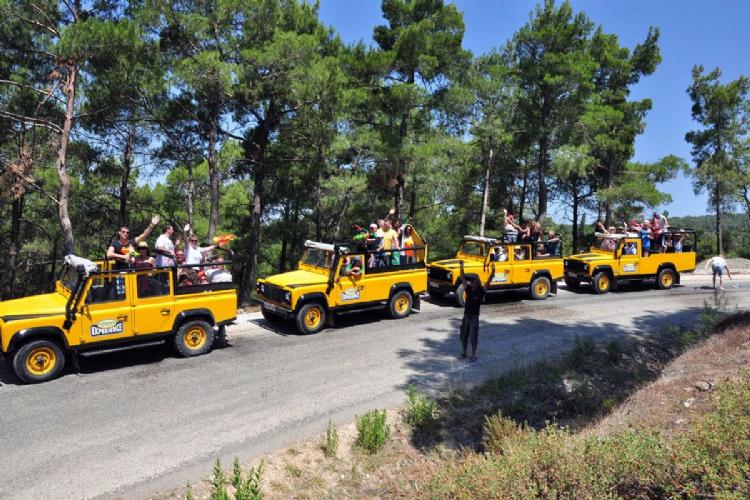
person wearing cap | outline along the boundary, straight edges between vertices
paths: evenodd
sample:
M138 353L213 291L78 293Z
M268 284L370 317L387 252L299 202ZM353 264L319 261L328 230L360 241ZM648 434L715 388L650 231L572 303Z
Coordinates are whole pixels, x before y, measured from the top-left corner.
M150 269L154 268L155 264L155 260L150 254L148 243L145 241L140 241L137 245L137 255L134 260L133 265L134 269Z

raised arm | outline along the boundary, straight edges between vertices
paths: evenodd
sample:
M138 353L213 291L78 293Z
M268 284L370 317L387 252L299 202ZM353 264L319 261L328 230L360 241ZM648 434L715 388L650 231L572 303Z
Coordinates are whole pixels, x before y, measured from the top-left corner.
M154 215L152 218L150 223L143 233L139 235L135 238L135 243L136 245L147 238L151 233L156 225L159 223L160 219L159 215Z

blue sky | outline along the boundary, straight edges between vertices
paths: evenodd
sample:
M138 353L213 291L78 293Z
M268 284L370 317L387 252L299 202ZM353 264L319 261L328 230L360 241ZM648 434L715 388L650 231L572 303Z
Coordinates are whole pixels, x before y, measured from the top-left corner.
M740 74L750 75L750 28L750 1L732 0L710 1L680 0L572 0L574 8L585 12L595 23L603 26L605 32L617 34L622 44L631 48L644 39L650 25L661 29L660 45L663 61L654 74L642 80L633 90L633 98L651 97L654 106L647 117L646 131L637 139L634 161L652 162L673 153L690 161L690 149L684 138L686 132L697 127L690 115L691 104L685 89L690 85L692 65L701 64L709 70L719 66L725 80L736 79ZM457 0L453 1L463 13L466 26L464 46L476 55L503 45L521 25L527 22L536 2L532 0ZM346 42L364 41L371 44L373 27L383 23L379 0L321 0L320 14L323 22L333 26ZM672 195L674 202L664 207L672 215L699 215L707 212L705 195L694 195L689 179L680 178L663 185L662 189Z

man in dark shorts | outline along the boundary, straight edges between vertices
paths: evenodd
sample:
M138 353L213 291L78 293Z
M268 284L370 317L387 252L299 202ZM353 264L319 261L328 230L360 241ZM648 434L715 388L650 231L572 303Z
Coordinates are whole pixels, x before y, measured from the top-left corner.
M476 354L478 341L479 321L479 317L480 307L485 295L485 291L492 281L495 275L495 263L491 262L491 271L486 283L482 285L477 278L472 279L468 285L464 272L464 262L460 260L460 278L465 288L466 296L464 314L462 321L460 332L460 338L462 346L462 353L457 357L464 360L467 356L467 348L469 343L471 343L472 353L469 361L474 363L477 359Z

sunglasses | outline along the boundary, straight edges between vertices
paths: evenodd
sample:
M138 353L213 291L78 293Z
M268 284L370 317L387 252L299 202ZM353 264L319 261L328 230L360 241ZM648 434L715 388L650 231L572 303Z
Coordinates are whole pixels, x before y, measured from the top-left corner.
M127 234L129 234L129 231L127 230L121 230L120 233Z

